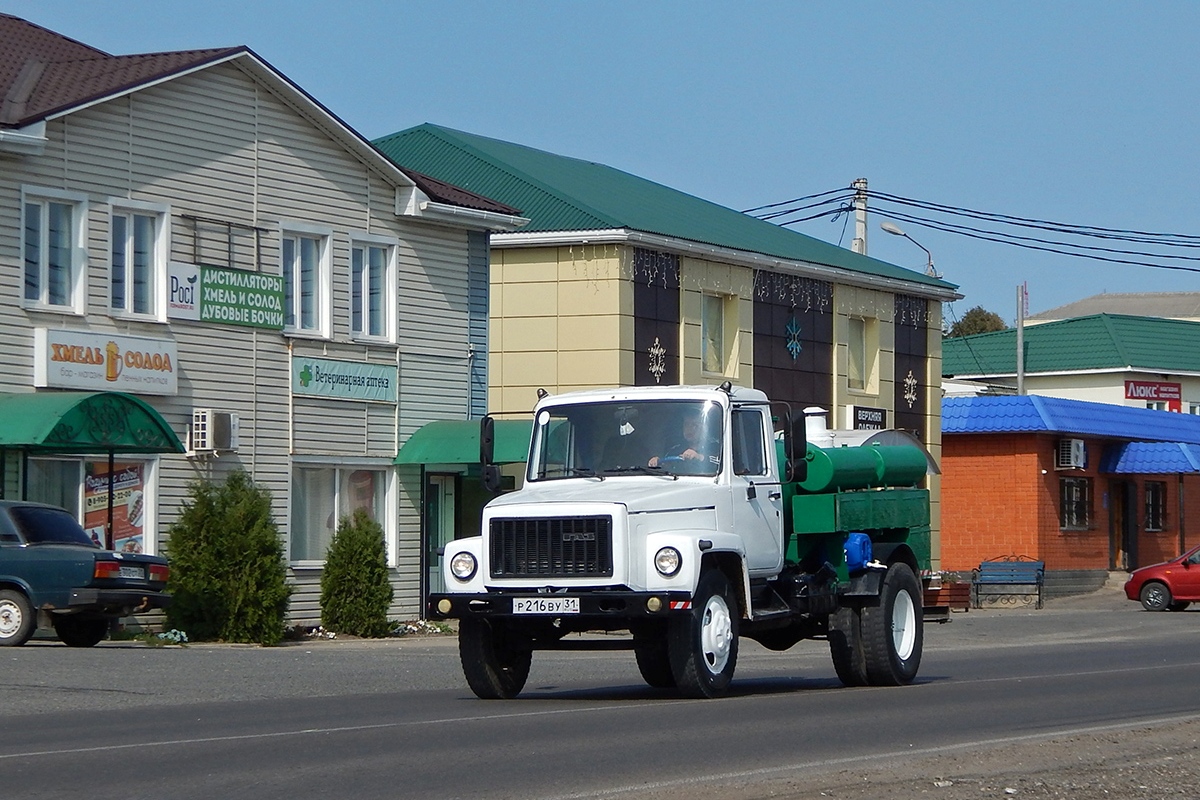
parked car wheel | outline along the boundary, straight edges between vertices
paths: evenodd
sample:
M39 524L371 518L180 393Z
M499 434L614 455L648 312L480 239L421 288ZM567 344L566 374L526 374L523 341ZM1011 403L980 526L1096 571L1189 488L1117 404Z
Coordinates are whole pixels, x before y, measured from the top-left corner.
M1168 610L1172 603L1172 594L1165 584L1155 581L1147 583L1140 592L1140 602L1147 611L1163 611Z
M60 640L65 644L72 647L92 647L104 639L108 632L109 622L106 618L75 615L54 616L53 622L55 630Z
M36 628L36 616L29 601L23 593L15 590L0 590L0 646L21 646L33 635Z

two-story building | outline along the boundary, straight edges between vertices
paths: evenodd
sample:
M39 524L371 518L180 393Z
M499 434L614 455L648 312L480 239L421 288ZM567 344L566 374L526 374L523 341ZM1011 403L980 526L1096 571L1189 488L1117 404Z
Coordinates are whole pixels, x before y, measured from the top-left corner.
M488 232L514 230L524 222L514 208L397 166L311 96L246 47L114 56L9 15L0 15L0 357L0 488L5 496L51 501L77 511L87 528L122 549L158 551L194 480L218 480L241 468L273 493L273 512L286 537L296 624L317 620L320 567L339 517L366 507L385 528L398 616L419 614L425 486L420 468L394 464L397 451L413 432L432 420L472 417L486 408Z

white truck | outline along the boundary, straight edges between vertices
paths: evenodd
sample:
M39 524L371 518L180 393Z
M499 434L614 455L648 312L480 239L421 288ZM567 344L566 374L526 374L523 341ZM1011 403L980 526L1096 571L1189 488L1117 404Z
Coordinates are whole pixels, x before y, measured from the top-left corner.
M929 566L929 496L919 485L926 475L927 453L918 445L817 446L805 439L803 418L784 406L773 407L763 392L724 384L720 386L636 387L542 396L535 408L532 440L522 488L494 498L484 509L480 536L454 540L444 549L446 592L430 596L426 613L433 619L458 619L461 665L470 688L480 699L512 698L523 689L535 650L628 644L646 683L694 697L714 697L726 691L734 674L740 636L748 637L773 650L784 650L807 638L827 638L836 673L846 685L898 685L912 682L920 664L923 635L921 570ZM480 430L485 483L495 490L498 472L491 464L491 420L485 417ZM565 637L594 631L628 631L629 637Z

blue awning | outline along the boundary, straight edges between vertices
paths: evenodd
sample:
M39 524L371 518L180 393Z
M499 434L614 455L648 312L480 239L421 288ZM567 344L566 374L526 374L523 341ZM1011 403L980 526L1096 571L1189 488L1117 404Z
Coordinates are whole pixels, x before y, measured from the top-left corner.
M1176 442L1132 442L1121 444L1113 444L1106 447L1100 466L1101 473L1126 474L1171 474L1200 473L1200 446Z

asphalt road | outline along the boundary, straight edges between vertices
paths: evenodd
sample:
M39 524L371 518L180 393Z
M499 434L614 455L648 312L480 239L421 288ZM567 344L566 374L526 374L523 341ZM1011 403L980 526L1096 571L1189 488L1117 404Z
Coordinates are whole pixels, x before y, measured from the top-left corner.
M772 653L745 641L732 694L716 701L691 701L643 686L629 652L537 653L526 691L516 701L479 702L464 686L452 637L380 641L317 641L274 648L207 645L158 649L114 642L82 651L43 641L0 653L4 676L0 697L0 796L7 798L320 798L549 798L681 797L717 786L742 787L724 796L770 781L925 757L1200 718L1200 611L1150 615L1110 591L1051 603L1043 610L979 610L954 615L950 625L927 625L925 655L917 683L911 687L845 689L836 681L824 642L803 643L787 653Z

